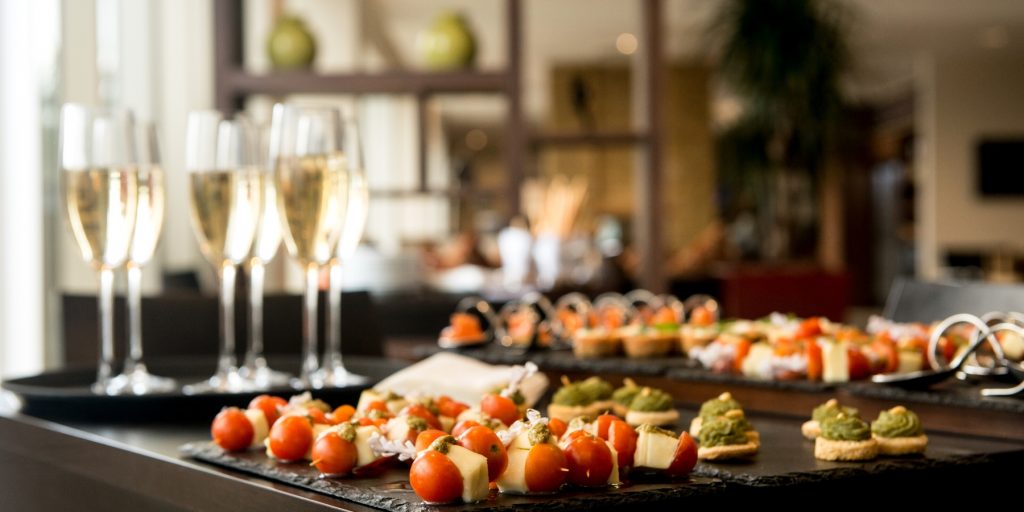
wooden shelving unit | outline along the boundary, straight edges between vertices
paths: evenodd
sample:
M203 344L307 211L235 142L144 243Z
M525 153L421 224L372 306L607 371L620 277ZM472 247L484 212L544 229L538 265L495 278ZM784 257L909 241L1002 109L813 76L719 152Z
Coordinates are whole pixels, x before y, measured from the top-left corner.
M644 71L640 77L645 99L645 129L641 131L605 133L530 133L524 118L521 89L522 7L520 0L505 0L506 46L506 68L500 71L431 72L399 71L368 73L323 74L312 72L275 72L260 74L244 71L242 47L243 0L219 0L214 2L215 50L215 99L217 108L227 113L242 109L247 96L259 94L275 96L303 93L341 94L404 94L416 96L420 106L420 155L424 154L426 144L425 103L434 94L495 93L505 97L508 105L503 135L506 182L505 196L515 212L520 208L520 188L531 162L527 155L530 151L546 146L626 144L641 145L647 155L637 177L633 230L640 254L640 284L654 291L664 291L659 215L660 151L661 130L660 107L664 67L662 60L660 16L663 0L641 0L643 25ZM460 197L462 192L427 190L425 158L421 161L419 190L383 193L387 197L428 194Z

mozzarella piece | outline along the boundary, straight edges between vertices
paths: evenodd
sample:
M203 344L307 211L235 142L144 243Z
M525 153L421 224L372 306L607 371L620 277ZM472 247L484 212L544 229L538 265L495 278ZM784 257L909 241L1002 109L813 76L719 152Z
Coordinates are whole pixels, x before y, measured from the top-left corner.
M752 344L747 356L742 362L741 369L743 375L751 378L763 380L770 380L772 377L770 364L767 364L774 355L774 351L768 343L762 342Z
M917 350L898 350L898 357L899 365L897 369L897 373L906 373L921 370L924 363L923 354Z
M246 409L244 413L253 429L253 439L250 448L254 449L258 449L263 446L265 440L269 433L269 425L265 415L261 409Z
M507 449L508 459L508 464L505 471L500 475L496 483L500 492L514 494L523 494L531 492L527 486L525 478L525 466L532 446L529 439L529 431L524 431L514 438Z
M455 425L455 419L449 416L439 415L438 419L444 432L450 433Z
M824 382L849 382L849 364L847 352L847 347L845 343L837 343L827 342L822 344L823 373L822 376Z
M659 432L642 430L638 434L637 444L634 456L634 466L638 468L646 468L658 470L668 469L673 461L678 442L676 438Z
M371 448L369 442L370 437L375 433L380 434L379 428L371 424L366 426L361 426L356 428L356 433L354 443L357 453L356 467L364 466L377 460L378 456Z
M487 415L477 408L471 408L464 411L457 417L453 426L463 421L470 420L483 424L488 417Z
M331 428L331 425L323 424L313 424L312 427L313 432L312 441L305 457L305 460L312 461L312 449L316 441L325 433Z
M618 486L620 483L619 477L618 458L617 450L612 445L609 441L604 441L611 453L612 469L608 479L607 484L611 486Z
M463 487L462 500L466 503L473 503L486 500L489 492L487 461L486 457L458 445L449 445L447 456L457 467L462 478Z

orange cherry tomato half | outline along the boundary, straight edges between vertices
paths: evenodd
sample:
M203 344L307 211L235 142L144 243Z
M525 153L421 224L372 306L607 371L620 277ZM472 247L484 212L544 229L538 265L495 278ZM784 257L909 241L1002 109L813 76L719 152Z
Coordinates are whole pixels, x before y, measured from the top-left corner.
M445 455L435 450L429 450L422 453L412 464L409 476L411 485L416 494L427 503L437 504L450 503L459 499L462 495L463 485L461 474L455 464Z
M356 411L354 407L346 404L338 407L333 411L332 415L332 419L334 424L339 424L343 422L348 421L352 418Z
M322 473L329 475L344 475L350 473L357 461L357 450L354 444L346 440L335 432L328 432L315 441L312 450L313 465Z
M567 433L559 439L559 444L563 449L567 447L569 443L573 442L576 438L591 435L583 429L578 429Z
M497 419L507 426L522 418L518 407L512 399L495 394L487 394L482 400L480 406L482 411L491 417Z
M608 440L609 432L609 428L612 422L620 419L616 415L605 413L598 416L596 420L597 432L597 436L602 439Z
M256 397L248 404L248 409L258 409L262 410L268 423L268 427L273 425L280 416L280 409L287 406L287 401L282 398L264 394Z
M567 423L565 421L555 418L550 418L548 425L549 432L556 438L561 438L565 433L568 427Z
M638 436L637 432L629 425L624 421L617 419L609 425L608 441L615 449L617 453L618 463L620 470L634 466L633 465Z
M253 440L254 432L252 425L241 409L234 407L222 409L217 415L211 425L211 435L214 441L226 451L240 451L249 447Z
M749 353L752 343L748 338L740 338L737 342L735 348L735 357L733 363L733 370L737 373L742 373L742 366L743 362Z
M330 424L327 418L325 413L320 409L313 407L307 408L307 413L311 420L315 424Z
M481 424L474 420L463 420L456 424L453 428L451 434L453 437L458 438L467 430L472 427L477 426L481 426Z
M386 402L380 400L376 400L368 403L365 409L365 413L376 410L386 413L390 414L390 411L387 406Z
M483 456L487 459L489 481L493 482L503 473L508 464L508 456L505 446L493 431L483 426L476 426L468 429L457 438L459 445Z
M690 318L690 323L699 326L708 326L714 324L714 315L708 308L701 306L697 306L691 311Z
M528 454L524 469L526 486L530 492L539 493L550 493L558 491L566 481L567 475L567 467L565 455L561 449L551 443L541 443L532 447Z
M794 335L797 339L803 339L816 337L822 334L820 319L817 317L812 317L804 320L800 323Z
M891 373L897 371L899 366L898 350L895 342L887 337L878 337L871 343L871 349L883 359L883 364L879 371L885 373Z
M404 411L407 415L419 417L426 421L430 428L441 430L442 427L437 417L425 406L421 404L414 404L406 407Z
M446 396L441 396L436 402L437 407L440 414L446 416L454 418L458 417L463 411L470 409L467 404L454 400Z
M447 435L444 431L436 429L428 429L418 434L415 440L415 449L417 453L426 450L431 444L435 440L440 437Z
M689 474L696 465L698 457L698 447L688 432L685 431L681 433L675 452L673 460L666 472L668 475L676 477Z
M858 348L847 348L849 376L850 380L860 380L868 377L870 373L870 363L866 355Z
M807 361L807 376L809 380L821 380L823 372L823 358L822 349L815 340L808 340L805 346L805 349Z
M565 449L566 465L568 469L568 483L583 487L602 487L607 485L613 466L611 451L603 440L587 435L575 438Z
M312 425L309 419L303 416L286 416L279 419L271 429L269 436L269 449L274 456L283 461L294 461L302 459L308 453L313 442L313 434Z

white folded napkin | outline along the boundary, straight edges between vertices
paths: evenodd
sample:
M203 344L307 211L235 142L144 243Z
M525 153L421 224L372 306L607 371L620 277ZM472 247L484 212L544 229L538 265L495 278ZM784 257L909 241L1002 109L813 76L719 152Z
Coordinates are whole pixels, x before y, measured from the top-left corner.
M521 374L523 367L490 365L468 357L442 351L389 376L376 385L376 389L389 390L401 395L412 393L428 394L433 396L446 395L473 406L477 405L483 395L507 384ZM548 383L547 377L541 373L535 373L520 383L520 389L526 400L527 405L531 406L539 400L546 390Z

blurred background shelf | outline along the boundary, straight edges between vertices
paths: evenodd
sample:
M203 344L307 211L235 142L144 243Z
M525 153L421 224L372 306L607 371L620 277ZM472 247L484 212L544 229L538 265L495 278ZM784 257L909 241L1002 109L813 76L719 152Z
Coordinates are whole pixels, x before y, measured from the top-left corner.
M451 93L505 93L509 87L510 76L503 72L469 71L443 72L387 71L368 73L323 74L309 71L259 73L251 73L238 69L222 71L222 94L238 97L254 94L285 95L303 93L354 94L411 94L421 96Z

